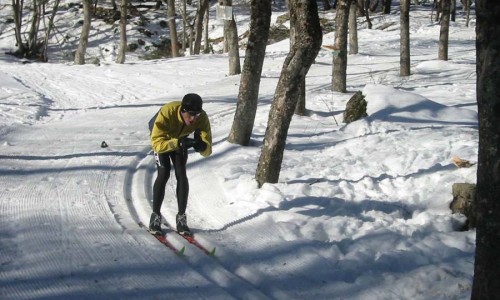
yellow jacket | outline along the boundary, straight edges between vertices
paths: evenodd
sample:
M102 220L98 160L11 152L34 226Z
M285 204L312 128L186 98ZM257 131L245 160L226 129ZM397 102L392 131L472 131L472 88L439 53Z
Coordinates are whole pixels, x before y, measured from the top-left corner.
M206 149L200 153L204 158L212 154L212 137L210 123L207 114L203 111L193 124L187 126L184 122L181 115L181 101L175 101L166 104L161 108L154 122L151 134L151 143L154 152L161 153L175 151L179 149L179 139L189 135L198 129L200 132L201 138L207 145Z

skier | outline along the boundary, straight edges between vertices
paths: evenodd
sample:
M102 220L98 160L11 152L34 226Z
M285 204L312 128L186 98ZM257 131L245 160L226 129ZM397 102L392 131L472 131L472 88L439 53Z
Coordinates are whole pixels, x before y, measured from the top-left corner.
M149 228L153 234L161 234L161 215L160 211L164 198L166 185L169 178L172 163L177 181L176 191L178 210L176 217L176 225L178 233L192 237L192 233L187 225L186 211L189 189L189 184L186 172L186 166L188 155L188 149L192 148L203 156L208 157L212 151L212 137L210 123L207 114L202 108L203 101L199 94L189 93L183 97L182 101L176 101L165 104L149 123L151 134L151 142L157 169L157 176L153 186L153 210L150 221ZM194 138L187 137L194 132Z

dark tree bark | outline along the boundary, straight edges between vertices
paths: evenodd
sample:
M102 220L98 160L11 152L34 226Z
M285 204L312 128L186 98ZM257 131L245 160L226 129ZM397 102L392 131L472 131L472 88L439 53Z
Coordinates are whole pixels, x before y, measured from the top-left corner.
M296 40L284 63L269 115L265 137L256 172L256 179L260 186L266 183L275 183L278 181L282 162L286 139L289 127L297 102L299 96L300 86L303 81L319 51L322 41L322 34L316 1L290 0L289 4L291 24L294 24L296 33Z
M401 22L400 29L400 76L410 76L410 41L409 20L410 0L400 0L400 24Z
M439 60L448 60L448 48L449 34L450 14L451 0L441 0L442 10L441 21L440 32L438 56Z
M500 248L500 62L498 55L500 48L498 41L500 34L500 2L488 0L476 0L476 8L477 22L476 26L477 76L477 93L479 132L479 148L476 193L477 224L476 235L476 248L473 285L471 299L496 299L500 293L500 256L498 252Z
M297 102L294 113L295 115L304 116L306 115L306 99L305 95L306 81L305 76L303 80L300 84ZM297 37L296 29L291 23L290 34L290 51L293 46Z
M12 0L13 16L15 28L15 33L16 41L18 49L17 51L20 55L24 55L26 51L26 45L25 45L21 35L21 29L23 24L22 21L22 16L24 1L16 0Z
M351 0L339 0L337 4L336 19L336 23L335 42L334 47L338 52L333 57L332 84L332 90L343 93L346 93L347 59L347 47L349 11Z
M199 9L196 16L195 25L195 38L193 50L193 54L200 54L201 47L201 43L203 32L203 21L208 9L209 0L201 0L200 2Z
M332 9L332 7L329 1L330 0L322 0L323 5L323 9L326 11Z
M386 14L390 14L391 8L392 0L384 0L383 3L383 13Z
M256 114L259 90L262 70L269 33L271 18L271 0L252 0L250 4L251 6L251 18L250 29L242 74L241 76L237 107L228 141L245 146L249 144Z

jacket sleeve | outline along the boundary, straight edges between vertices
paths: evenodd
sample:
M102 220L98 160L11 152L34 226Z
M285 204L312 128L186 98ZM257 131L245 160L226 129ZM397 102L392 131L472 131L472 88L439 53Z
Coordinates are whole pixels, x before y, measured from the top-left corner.
M210 123L208 118L206 114L204 114L199 127L200 131L200 134L202 141L206 143L207 145L206 149L200 153L203 157L207 157L211 155L212 153L212 136Z
M168 128L173 126L171 118L176 116L172 116L170 115L176 112L171 110L172 109L162 108L158 114L154 123L153 128L151 134L151 142L153 150L158 153L170 152L179 149L179 145L177 137L173 137L171 133L176 128Z

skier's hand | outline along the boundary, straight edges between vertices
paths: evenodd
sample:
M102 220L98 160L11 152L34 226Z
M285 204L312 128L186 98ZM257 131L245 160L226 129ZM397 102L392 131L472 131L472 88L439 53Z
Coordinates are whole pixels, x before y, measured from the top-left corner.
M195 140L191 138L185 137L183 137L179 139L179 146L181 150L186 151L190 148L195 146Z
M194 142L193 147L196 152L201 152L205 150L207 146L207 145L201 138L201 134L199 130L196 130L194 133Z

